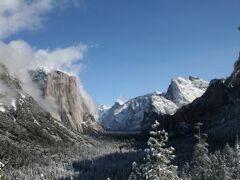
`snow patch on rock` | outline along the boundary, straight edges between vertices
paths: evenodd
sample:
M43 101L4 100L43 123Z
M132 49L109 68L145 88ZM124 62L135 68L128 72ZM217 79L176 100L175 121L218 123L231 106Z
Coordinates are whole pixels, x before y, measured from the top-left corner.
M171 101L167 99L162 96L153 95L152 98L152 104L154 107L156 112L160 114L169 114L171 115L175 113L178 108L178 106L174 103Z

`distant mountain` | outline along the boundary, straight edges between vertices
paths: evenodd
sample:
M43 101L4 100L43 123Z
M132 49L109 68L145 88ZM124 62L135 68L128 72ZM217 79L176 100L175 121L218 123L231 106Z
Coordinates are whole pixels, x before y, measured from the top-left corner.
M224 79L215 79L211 81L209 86L205 93L201 97L196 99L191 103L181 108L173 115L160 115L157 113L148 113L144 114L149 118L145 121L156 119L159 120L163 128L170 132L174 134L184 134L189 133L194 131L195 124L199 122L203 123L202 129L208 134L209 140L215 143L227 142L235 139L237 134L239 134L240 127L240 123L239 119L240 115L240 56L234 65L234 69L232 73L228 78Z
M169 99L170 100L180 107L184 105L186 105L190 103L198 97L203 96L201 95L205 92L209 85L209 82L201 79L197 77L191 76L187 79L179 77L172 80L170 85L165 96L165 98Z
M99 120L104 128L105 129L111 131L140 131L142 127L142 123L145 118L145 114L152 112L159 114L168 114L172 115L181 107L191 102L195 99L199 97L204 93L208 86L208 82L199 78L191 76L187 79L179 77L172 80L170 85L166 93L161 93L157 92L137 97L126 102L122 103L117 102L110 108L104 109L100 109Z

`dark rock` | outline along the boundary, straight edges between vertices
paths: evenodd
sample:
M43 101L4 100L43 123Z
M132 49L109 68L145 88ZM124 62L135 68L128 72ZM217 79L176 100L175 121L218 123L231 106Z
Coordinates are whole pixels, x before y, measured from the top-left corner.
M206 131L210 136L208 138L216 142L221 141L233 140L240 131L240 123L239 119L240 115L240 59L238 59L234 66L234 70L230 77L226 79L215 79L211 81L209 86L205 93L200 97L196 99L191 103L181 108L173 115L158 115L152 112L145 114L146 119L144 120L151 122L147 127L142 125L143 132L149 130L151 125L156 119L162 123L162 128L163 128L171 133L176 135L187 134L193 131L195 124L199 122L203 123L202 130Z

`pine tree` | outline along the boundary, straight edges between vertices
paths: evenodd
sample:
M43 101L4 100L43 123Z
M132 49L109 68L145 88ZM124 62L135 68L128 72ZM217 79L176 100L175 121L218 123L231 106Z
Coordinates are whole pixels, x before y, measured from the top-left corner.
M231 179L230 169L227 165L226 163L226 159L224 155L220 151L216 151L215 153L210 155L211 163L211 180L226 180Z
M234 151L233 150L228 143L227 143L224 148L223 150L223 154L226 160L227 166L230 166L230 163L232 163L233 153Z
M138 177L139 180L143 179L150 180L180 180L177 173L177 166L172 165L171 163L172 161L175 157L174 152L174 148L170 147L167 147L168 138L168 134L163 130L159 131L159 127L160 125L156 120L156 122L153 126L153 131L150 132L150 137L148 141L148 144L149 148L145 150L147 155L144 160L144 164L143 164L138 167L133 167L134 171L133 172L129 177L133 179Z
M132 172L128 179L129 180L144 180L144 177L142 172L140 168L139 168L137 163L135 162L133 162L132 167Z
M188 162L186 162L182 169L180 176L183 180L191 180L192 178L190 172L190 167Z
M240 179L240 144L238 136L237 137L234 148L233 149L232 165L232 176L233 174L232 178L235 179Z
M191 167L192 165L191 173L192 179L197 180L198 180L210 179L210 163L211 163L210 159L208 155L208 145L205 140L206 136L205 134L201 134L200 128L202 124L200 123L198 123L196 127L198 131L198 133L196 136L198 142L197 143L194 148L193 158L192 160Z

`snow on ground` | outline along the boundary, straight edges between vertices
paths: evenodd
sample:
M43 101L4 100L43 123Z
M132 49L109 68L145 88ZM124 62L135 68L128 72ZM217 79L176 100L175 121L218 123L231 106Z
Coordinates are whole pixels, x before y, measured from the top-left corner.
M3 113L7 112L6 111L6 109L2 106L0 106L0 111Z

